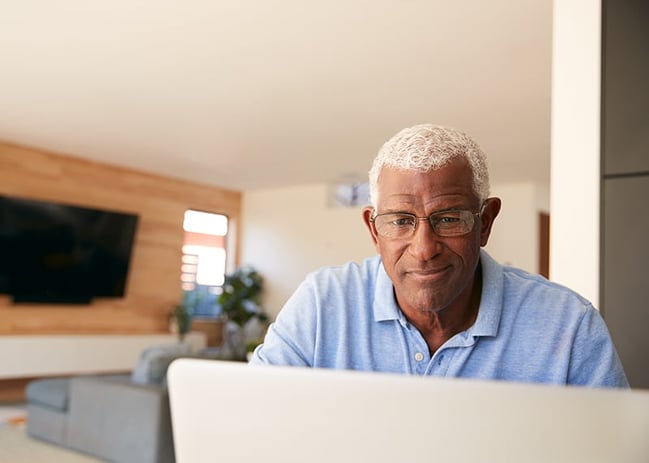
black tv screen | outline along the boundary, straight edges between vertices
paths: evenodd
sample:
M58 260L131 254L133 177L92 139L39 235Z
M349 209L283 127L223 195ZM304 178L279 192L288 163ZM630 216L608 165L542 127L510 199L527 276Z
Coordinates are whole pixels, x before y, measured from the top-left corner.
M0 196L0 293L9 294L15 303L76 304L88 304L94 297L119 298L125 295L132 250L138 219L137 215L122 212L76 206L46 201Z

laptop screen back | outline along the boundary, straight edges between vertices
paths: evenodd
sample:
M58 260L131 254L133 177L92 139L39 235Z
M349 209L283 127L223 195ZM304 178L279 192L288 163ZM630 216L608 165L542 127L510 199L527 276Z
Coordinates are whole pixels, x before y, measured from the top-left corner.
M169 366L168 381L176 458L179 463L223 462L294 462L323 463L359 462L386 463L447 461L458 462L632 462L649 461L649 392L535 385L284 367L252 366L242 363L181 358Z

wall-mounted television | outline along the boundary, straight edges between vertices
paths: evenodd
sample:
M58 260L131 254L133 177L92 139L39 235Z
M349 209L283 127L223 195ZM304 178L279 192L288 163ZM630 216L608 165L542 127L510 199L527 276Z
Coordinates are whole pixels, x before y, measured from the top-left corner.
M89 304L93 298L120 298L125 296L132 251L138 220L136 214L52 202L6 196L0 196L0 294L9 294L15 303L72 304Z

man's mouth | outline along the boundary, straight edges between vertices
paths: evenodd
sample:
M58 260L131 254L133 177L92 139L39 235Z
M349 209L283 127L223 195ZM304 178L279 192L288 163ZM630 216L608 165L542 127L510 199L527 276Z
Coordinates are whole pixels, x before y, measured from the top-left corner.
M411 270L406 273L415 280L424 281L433 281L438 280L445 277L451 266L447 266L439 268L431 269L425 269Z

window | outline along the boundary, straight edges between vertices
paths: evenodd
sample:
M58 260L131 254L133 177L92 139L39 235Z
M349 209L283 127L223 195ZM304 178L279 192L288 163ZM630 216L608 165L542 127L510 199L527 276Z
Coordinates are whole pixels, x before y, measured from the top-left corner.
M228 219L226 215L192 210L186 210L184 217L184 237L183 254L181 268L181 285L186 297L193 298L195 309L194 315L201 317L215 317L219 315L219 309L215 303L216 299L221 292L224 281L226 268L226 241L228 229Z

